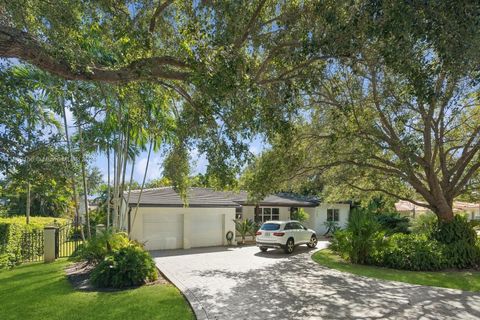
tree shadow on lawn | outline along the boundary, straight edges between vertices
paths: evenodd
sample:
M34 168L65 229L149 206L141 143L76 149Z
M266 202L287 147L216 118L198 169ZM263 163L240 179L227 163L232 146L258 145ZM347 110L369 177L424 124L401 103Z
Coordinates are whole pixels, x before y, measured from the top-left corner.
M447 318L476 319L480 318L480 294L455 290L414 285L403 283L384 281L343 273L320 266L311 260L310 252L290 257L272 266L242 273L218 270L199 272L198 276L205 277L205 283L213 282L217 279L227 279L236 283L227 294L214 294L205 285L188 288L201 301L210 317L218 317L218 319L274 319L382 319L386 318L403 319L443 319ZM278 256L273 252L272 258ZM261 254L268 256L269 252Z

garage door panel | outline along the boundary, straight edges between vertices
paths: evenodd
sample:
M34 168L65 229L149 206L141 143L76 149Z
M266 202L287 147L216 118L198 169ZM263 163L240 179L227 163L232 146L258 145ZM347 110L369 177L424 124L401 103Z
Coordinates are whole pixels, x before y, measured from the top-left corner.
M146 243L145 246L147 250L153 250L176 249L183 247L183 214L147 213L149 214L144 214L143 221L143 241Z
M192 247L217 246L223 244L223 214L203 214L195 215L195 214L191 216L191 241Z

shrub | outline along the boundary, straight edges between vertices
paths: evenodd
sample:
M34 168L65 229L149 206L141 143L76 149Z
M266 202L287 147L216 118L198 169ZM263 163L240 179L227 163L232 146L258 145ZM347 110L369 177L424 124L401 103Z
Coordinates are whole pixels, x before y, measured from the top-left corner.
M158 276L155 265L150 255L138 245L131 244L114 252L97 265L92 272L90 278L93 284L99 287L105 287L120 288L136 286L143 284L147 282L156 280Z
M115 251L128 246L132 243L129 239L127 233L119 232L115 233L110 231L107 231L102 234L96 236L80 246L74 254L73 258L77 260L83 260L94 264L99 262L105 259L105 257Z
M477 235L465 216L459 215L455 215L453 220L448 222L442 221L438 222L437 226L432 234L432 238L445 245L444 251L444 255L447 261L447 266L449 267L462 269L476 267L480 264L480 249L477 244Z
M446 244L450 244L455 242L460 241L464 242L470 245L475 245L476 240L477 236L471 225L468 222L466 217L461 215L455 215L452 221L439 221L433 233L432 234L433 238L442 243Z
M443 252L443 246L436 241L429 239L425 234L394 234L389 238L388 245L382 252L377 262L377 264L387 267L399 269L418 271L431 271L444 269L446 265L446 261Z
M298 208L297 210L291 213L291 218L292 220L296 220L300 222L303 222L309 220L309 214L302 208Z
M387 235L398 233L403 233L405 234L410 233L409 226L410 228L410 219L397 213L383 213L377 215L376 218L377 221L380 225Z
M325 236L329 234L333 234L336 232L340 229L339 225L337 221L325 221L324 224L327 230L324 235Z
M16 220L5 219L1 219L0 226L0 269L13 267L20 264L25 260L30 259L43 253L43 243L38 241L34 241L30 238L26 238L22 237L25 232L39 233L43 233L43 225L39 224L32 224L28 225L24 222L19 224Z
M424 234L430 236L436 228L438 219L436 215L432 213L424 213L426 214L421 214L416 217L412 219L412 224L411 229L413 233L420 234Z
M352 210L346 230L339 230L334 233L331 248L333 250L352 263L357 263L361 264L370 263L378 256L384 243L384 238L385 234L380 229L380 225L375 219L373 213L368 210L360 208Z

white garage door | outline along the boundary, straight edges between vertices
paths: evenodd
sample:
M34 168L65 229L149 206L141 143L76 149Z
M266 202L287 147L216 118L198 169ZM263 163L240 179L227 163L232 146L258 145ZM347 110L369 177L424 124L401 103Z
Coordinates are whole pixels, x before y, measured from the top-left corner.
M143 213L143 242L146 242L145 247L148 250L178 249L183 247L183 214L148 213Z
M223 214L191 214L191 233L190 238L191 246L194 247L215 246L223 244Z

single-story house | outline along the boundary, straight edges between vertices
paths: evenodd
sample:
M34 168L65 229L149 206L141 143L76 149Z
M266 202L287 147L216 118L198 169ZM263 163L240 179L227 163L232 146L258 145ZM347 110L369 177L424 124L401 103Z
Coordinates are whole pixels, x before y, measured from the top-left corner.
M405 215L414 218L421 214L432 213L430 209L423 206L420 206L408 201L402 200L395 203L396 211L403 215ZM480 204L465 202L458 201L454 201L453 206L453 210L454 214L460 214L458 213L466 214L469 220L480 220ZM424 203L423 201L419 203Z
M131 190L127 205L127 196L123 197L126 210L122 210L125 229L129 231L132 238L144 243L148 250L155 250L187 248L223 245L227 244L226 234L230 231L235 234L235 219L251 219L259 223L269 220L288 220L293 212L299 208L303 208L309 215L309 220L304 222L306 226L317 231L320 236L326 232L326 220L336 221L340 227L344 227L347 222L350 210L350 204L346 203L326 204L310 199L284 194L271 195L255 203L249 201L246 192L230 192L218 191L208 188L190 188L188 192L188 206L185 206L179 194L171 187L163 187L143 190L137 213L135 213L140 190Z

